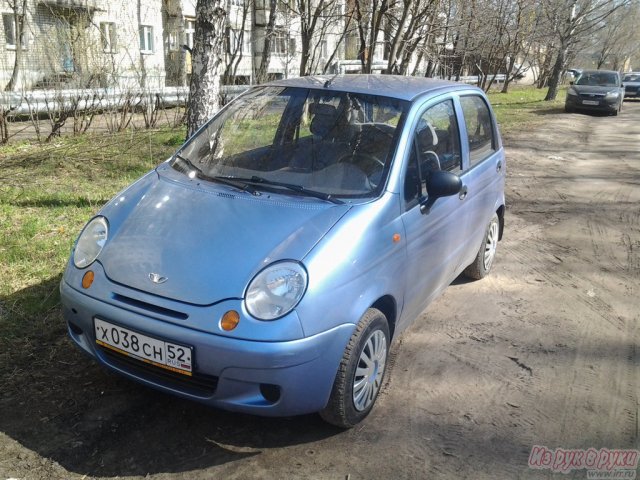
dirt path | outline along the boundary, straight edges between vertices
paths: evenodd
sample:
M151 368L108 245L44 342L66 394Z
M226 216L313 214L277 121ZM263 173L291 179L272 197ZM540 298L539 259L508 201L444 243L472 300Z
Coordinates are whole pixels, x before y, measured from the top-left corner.
M532 445L568 448L639 448L640 343L640 103L628 102L619 118L572 114L548 115L543 126L508 138L508 204L507 227L493 274L476 283L455 282L406 333L395 350L391 378L372 416L362 425L345 433L324 425L316 416L287 419L265 419L220 412L153 392L102 371L75 350L59 348L68 344L62 329L49 346L30 351L0 394L0 478L146 477L163 478L319 478L336 479L413 478L498 479L551 478L549 472L529 470L527 462ZM556 478L587 478L583 470Z

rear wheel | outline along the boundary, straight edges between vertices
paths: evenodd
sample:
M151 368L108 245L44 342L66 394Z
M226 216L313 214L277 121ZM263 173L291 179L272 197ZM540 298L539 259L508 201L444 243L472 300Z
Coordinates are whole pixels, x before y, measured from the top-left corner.
M365 418L373 408L383 382L390 341L390 337L387 319L379 310L371 308L367 310L359 322L346 348L341 361L327 406L319 414L327 422L342 428L351 428Z
M482 244L473 263L464 270L465 275L473 279L482 279L490 272L496 253L499 236L499 220L497 214L494 213L485 233Z

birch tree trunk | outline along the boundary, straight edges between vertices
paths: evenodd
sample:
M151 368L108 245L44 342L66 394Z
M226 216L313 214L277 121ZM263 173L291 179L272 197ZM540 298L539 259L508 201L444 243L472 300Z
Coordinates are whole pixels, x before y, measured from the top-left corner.
M21 0L21 2L16 0L8 2L13 12L15 40L15 47L16 45L12 74L9 81L5 87L5 91L13 91L16 85L22 62L23 46L22 44L24 28L24 22L26 11L27 0Z
M220 79L223 68L225 22L226 18L225 0L198 0L196 7L196 17L194 39L194 45L192 55L192 70L188 105L187 122L187 139L213 115L217 112L220 106L219 94L220 90Z

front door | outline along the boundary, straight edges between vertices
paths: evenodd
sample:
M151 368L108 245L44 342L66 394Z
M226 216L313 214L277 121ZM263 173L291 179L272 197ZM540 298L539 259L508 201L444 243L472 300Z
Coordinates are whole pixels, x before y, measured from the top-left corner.
M459 174L461 169L460 135L453 100L447 99L434 104L430 104L419 116L414 126L413 143L406 168L403 195L404 211L402 218L405 230L408 259L406 273L405 306L403 317L409 320L419 315L433 298L452 281L455 270L464 252L466 226L461 211L464 205L464 196L455 195L438 199L428 213L422 214L420 208L420 200L428 196L425 185L425 180L431 171L439 169Z

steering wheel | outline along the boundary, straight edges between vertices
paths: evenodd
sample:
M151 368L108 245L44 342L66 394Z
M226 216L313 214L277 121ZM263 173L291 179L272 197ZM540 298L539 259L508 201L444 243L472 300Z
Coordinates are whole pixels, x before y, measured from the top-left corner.
M338 163L351 163L360 167L364 171L368 173L372 173L378 168L384 168L384 161L372 154L364 153L360 152L358 153L348 154L342 157L338 161Z
M365 173L368 178L369 182L374 189L377 186L381 178L381 175L384 168L384 162L374 155L366 153L355 153L346 155L339 159L337 163L351 164L357 167Z

